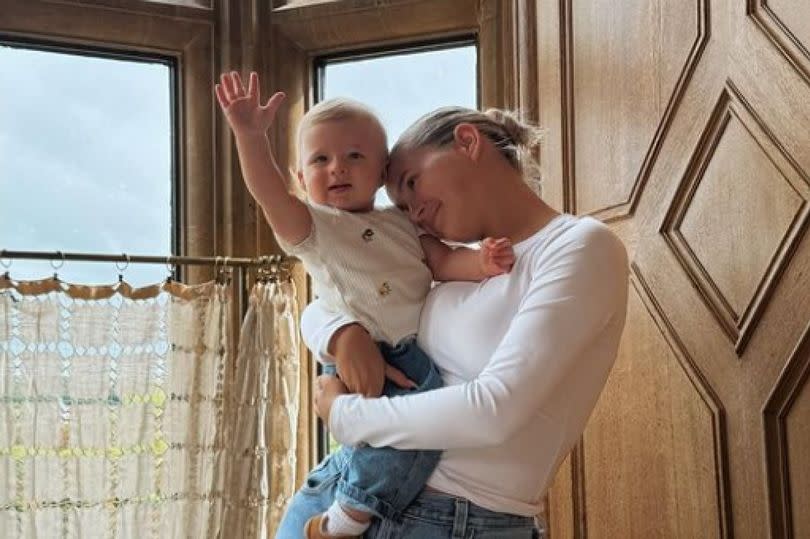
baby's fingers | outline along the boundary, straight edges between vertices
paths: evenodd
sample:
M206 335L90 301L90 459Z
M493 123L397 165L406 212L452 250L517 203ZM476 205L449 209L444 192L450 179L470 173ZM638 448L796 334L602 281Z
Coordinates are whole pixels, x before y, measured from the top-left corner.
M385 377L401 388L416 388L417 384L411 380L401 371L390 365L386 364L385 369Z
M234 71L232 72L233 82L233 86L237 96L241 97L245 96L246 92L240 76L238 72Z
M229 103L237 97L235 88L233 78L230 73L221 73L221 80L220 84L223 90L224 94L227 99Z
M255 96L260 96L260 87L259 82L258 75L255 71L250 73L248 87L248 94L250 97Z
M491 259L492 263L494 264L505 272L507 272L511 269L515 262L515 257L513 253L507 253L502 255L494 256Z
M266 105L263 106L264 114L268 117L271 122L274 118L277 111L281 105L284 100L286 96L283 92L278 92L271 96Z
M215 91L217 99L222 109L225 110L228 106L230 101L229 100L222 85L216 83L215 87Z

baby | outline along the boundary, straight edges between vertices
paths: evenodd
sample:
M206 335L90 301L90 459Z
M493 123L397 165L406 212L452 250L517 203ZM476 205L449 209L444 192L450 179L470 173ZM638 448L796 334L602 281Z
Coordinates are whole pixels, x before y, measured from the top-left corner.
M242 169L248 189L260 205L281 246L288 254L300 257L313 280L315 293L323 307L353 322L337 332L327 348L336 361L323 367L326 372L336 372L349 391L370 396L391 396L441 387L441 377L430 359L418 348L415 339L422 304L434 280L478 280L508 272L515 259L509 239L485 239L480 250L450 247L433 236L416 229L404 212L396 208L374 208L374 199L385 178L388 153L385 131L376 116L362 104L344 98L325 101L308 110L298 129L298 179L307 196L306 203L292 194L271 152L266 134L285 95L275 93L265 105L260 104L258 75L251 72L247 90L236 72L222 75L221 84L216 85L216 96L234 133ZM307 538L362 536L373 516L394 518L419 494L439 460L440 451L402 451L389 448L344 448L350 455L338 481L335 499L326 513L309 518L304 529Z

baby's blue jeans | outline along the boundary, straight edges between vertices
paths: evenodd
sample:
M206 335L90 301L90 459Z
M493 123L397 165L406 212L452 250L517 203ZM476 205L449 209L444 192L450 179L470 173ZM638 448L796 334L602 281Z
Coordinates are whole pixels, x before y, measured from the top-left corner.
M367 539L446 539L451 537L461 539L536 539L545 537L543 527L538 528L532 518L491 511L473 504L467 500L440 493L424 491L404 509L398 518L374 519L371 526L363 536ZM305 484L292 499L276 535L276 539L303 539L303 526L310 517L325 512L334 500L340 479L351 457L351 450L343 449L330 455L309 475Z
M309 474L305 483L290 502L277 533L278 539L292 539L302 537L303 526L310 517L325 511L335 498L345 507L371 513L380 518L396 518L419 494L438 463L442 451L408 450L397 450L390 447L377 448L365 446L349 448L344 447L334 454L328 456ZM378 343L385 361L401 371L418 386L414 389L401 388L386 379L382 395L391 397L435 389L442 386L440 374L431 360L418 346L415 340L408 340L396 346ZM324 373L334 373L334 367L325 368Z

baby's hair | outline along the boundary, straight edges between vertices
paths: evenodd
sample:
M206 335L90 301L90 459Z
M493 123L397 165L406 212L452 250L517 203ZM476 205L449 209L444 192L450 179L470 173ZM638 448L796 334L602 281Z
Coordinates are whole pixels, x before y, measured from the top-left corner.
M519 113L493 108L483 112L462 107L443 107L421 117L402 134L391 151L392 155L401 150L408 149L417 149L428 146L443 147L453 142L455 127L461 123L473 124L487 137L510 164L523 174L524 178L531 187L537 190L540 180L540 167L532 153L533 148L539 145L542 137L542 129L521 120Z
M297 132L298 163L300 168L303 157L300 152L302 147L302 137L305 131L309 128L326 122L360 118L369 120L375 128L379 130L383 140L384 151L387 155L387 137L384 127L375 113L371 108L357 101L343 97L338 97L325 100L318 103L307 111L300 121Z

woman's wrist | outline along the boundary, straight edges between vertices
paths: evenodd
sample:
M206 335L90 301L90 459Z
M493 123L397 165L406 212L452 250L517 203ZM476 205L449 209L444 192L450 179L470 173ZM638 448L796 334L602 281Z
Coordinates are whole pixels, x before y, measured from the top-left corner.
M340 405L339 403L344 395L338 395L332 402L327 423L327 428L331 436L338 442L342 444L343 442L340 430L337 426L337 419L338 409Z

